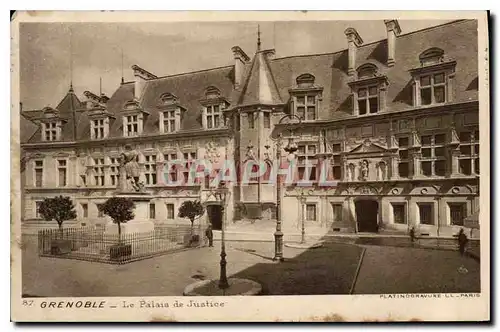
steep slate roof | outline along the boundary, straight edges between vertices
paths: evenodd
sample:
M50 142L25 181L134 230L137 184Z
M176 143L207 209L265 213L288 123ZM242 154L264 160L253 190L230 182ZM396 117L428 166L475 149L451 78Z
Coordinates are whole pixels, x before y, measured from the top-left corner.
M242 92L238 100L237 106L262 105L277 105L283 103L279 94L274 77L267 58L266 51L258 51L254 57L250 67L250 72L247 77L243 86Z
M39 127L25 116L25 112L22 112L20 116L20 142L27 142L35 133L39 131Z
M151 114L146 119L144 130L145 135L158 133L158 107L159 97L165 93L172 93L178 97L180 105L187 109L181 126L183 130L192 130L201 129L201 107L200 100L204 98L204 91L209 86L215 86L233 107L258 104L277 104L286 103L290 98L288 90L296 86L296 77L307 72L315 76L315 86L323 87L323 96L319 116L321 120L333 120L353 117L352 110L351 89L348 84L353 79L347 75L347 49L333 53L268 59L265 51L256 53L251 63L245 66L245 78L240 92L234 89L234 65L183 74L161 77L147 81L145 89L139 102L145 111ZM387 76L389 84L387 92L387 113L412 108L411 76L409 70L420 66L418 55L431 47L438 47L444 50L445 57L457 61L456 69L454 102L463 102L478 99L477 83L478 67L477 44L477 20L462 20L402 35L396 38L395 67L386 66L387 52L387 40L383 40L360 46L357 51L356 68L368 62L377 66L379 74ZM121 85L110 98L107 104L108 111L117 119L111 122L110 137L122 137L121 113L125 103L134 99L134 82L129 82ZM77 112L77 139L89 139L89 122L85 112ZM71 102L80 105L78 98L72 93L68 93L57 107L63 114ZM64 128L63 140L72 140L73 121L70 118ZM34 142L40 140L39 134L35 133L28 142ZM25 112L27 118L31 118L36 112Z
M202 129L201 115L202 107L199 101L205 98L205 90L210 86L214 86L221 92L221 96L224 97L232 104L233 76L233 65L219 68L165 77L149 81L146 87L141 100L141 104L144 110L150 114L145 124L144 131L151 133L157 133L159 113L156 108L160 100L160 96L165 93L171 93L178 97L179 104L186 109L183 120L181 124L181 128L186 130L191 129Z
M79 119L78 109L81 109L82 105L79 99L74 92L71 86L68 92L55 108L58 112L58 116L64 120L62 128L62 141L73 141ZM38 120L44 117L43 110L35 110L33 111L26 111L22 113L24 118L30 121L34 125L38 127L35 133L31 135L24 133L24 129L29 129L27 124L22 125L21 130L21 137L27 139L24 142L34 143L38 142L42 142L40 132L41 134L41 128Z

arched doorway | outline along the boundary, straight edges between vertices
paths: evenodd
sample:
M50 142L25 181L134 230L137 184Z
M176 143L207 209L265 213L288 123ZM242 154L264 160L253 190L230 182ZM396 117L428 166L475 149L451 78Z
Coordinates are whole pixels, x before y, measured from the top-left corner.
M221 230L222 228L222 223L223 209L222 205L214 204L210 204L212 205L207 205L206 209L209 221L212 225L213 230Z
M358 229L359 232L378 232L378 213L379 205L376 200L368 199L362 199L355 202L355 207Z

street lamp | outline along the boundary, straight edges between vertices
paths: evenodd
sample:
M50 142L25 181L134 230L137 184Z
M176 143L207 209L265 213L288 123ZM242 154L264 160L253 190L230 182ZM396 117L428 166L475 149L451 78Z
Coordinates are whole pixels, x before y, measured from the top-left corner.
M227 261L226 261L225 238L225 231L227 203L231 194L226 186L224 181L220 181L219 186L211 191L211 196L214 197L217 203L221 208L221 234L220 273L219 282L218 287L223 291L229 287L226 270Z
M307 190L302 189L300 193L297 197L300 203L301 209L301 244L305 244L305 213L304 209L307 199L308 194L309 194L313 191L311 190L305 191Z
M277 175L276 188L276 229L274 234L275 240L275 254L273 260L280 262L284 261L283 254L283 233L281 229L282 222L281 219L281 182L280 177L281 176ZM290 137L287 145L283 150L292 156L297 151L298 147L296 143L294 142L293 137ZM279 133L277 139L277 150L276 155L278 163L281 163L282 135L283 134ZM281 124L283 120L288 119L297 119L300 126L301 118L295 115L287 114L281 118L278 124ZM280 164L277 166L280 167Z

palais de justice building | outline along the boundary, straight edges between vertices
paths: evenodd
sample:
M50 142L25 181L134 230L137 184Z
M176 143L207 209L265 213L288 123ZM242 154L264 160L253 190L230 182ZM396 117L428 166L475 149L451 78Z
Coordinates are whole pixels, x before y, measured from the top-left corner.
M149 207L149 218L156 223L178 223L177 209L184 200L203 199L209 178L191 185L168 187L164 181L164 166L167 161L181 159L188 163L197 158L209 160L216 164L225 159L235 160L241 165L254 158L272 163L276 156L276 135L283 132L283 147L287 145L288 136L293 134L298 147L295 158L299 165L306 160L327 160L330 178L339 181L336 187L315 186L309 190L304 210L306 222L333 232L363 232L406 231L414 225L422 233L448 235L456 233L466 217L478 211L479 191L479 154L477 21L462 20L406 34L401 30L397 20L386 20L387 39L367 44L353 27L345 30L345 48L340 52L276 58L274 50L260 49L260 41L255 53L246 52L237 46L227 50L228 66L169 76L158 76L137 65L132 66L135 78L133 82L122 82L110 97L86 91L80 96L71 88L56 107L22 111L21 122L23 189L23 224L28 225L42 223L36 207L43 198L61 194L69 196L75 201L78 217L73 225L102 225L108 221L97 209L116 189L119 174L117 158L127 144L139 152L141 178L152 197ZM228 222L234 227L248 222L263 223L276 219L276 186L268 184L265 177L245 184L230 184ZM301 215L297 186L283 187L281 208L284 232L295 228ZM287 113L302 118L301 125L292 132L287 121L278 123ZM318 170L313 169L309 177L313 182L318 180ZM169 175L174 180L178 175L174 169ZM339 45L331 45L332 50L340 49Z

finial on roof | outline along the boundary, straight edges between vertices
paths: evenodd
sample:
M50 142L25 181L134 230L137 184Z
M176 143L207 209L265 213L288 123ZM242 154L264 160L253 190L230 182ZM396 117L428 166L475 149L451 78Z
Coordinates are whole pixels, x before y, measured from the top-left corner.
M124 84L124 61L123 48L121 48L121 84Z
M69 92L72 92L70 93L74 92L73 86L71 81L70 84Z
M261 40L260 23L258 26L258 34L257 47L257 51L260 51L261 49Z

